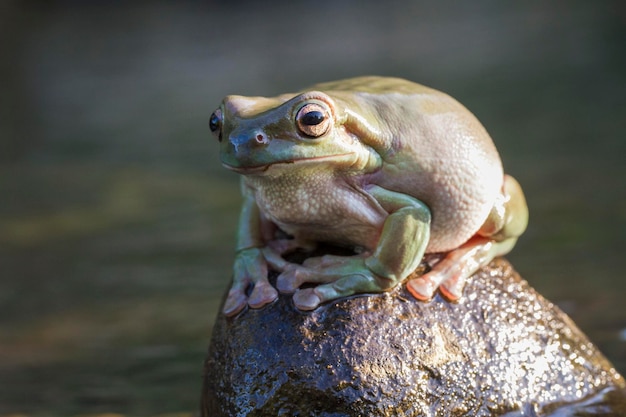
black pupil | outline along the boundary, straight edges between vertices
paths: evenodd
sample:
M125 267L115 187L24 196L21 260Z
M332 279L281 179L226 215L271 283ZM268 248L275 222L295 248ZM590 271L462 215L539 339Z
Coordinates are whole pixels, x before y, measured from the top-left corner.
M220 120L219 120L218 116L214 113L213 113L210 118L209 126L211 131L214 132L219 129Z
M310 126L320 124L324 119L324 115L322 112L318 111L311 111L305 114L304 114L300 120L302 124Z

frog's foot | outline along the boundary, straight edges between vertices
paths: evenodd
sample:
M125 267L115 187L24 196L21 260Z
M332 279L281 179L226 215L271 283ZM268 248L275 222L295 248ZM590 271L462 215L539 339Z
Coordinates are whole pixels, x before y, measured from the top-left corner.
M255 280L241 279L233 283L222 310L226 316L234 316L244 309L246 305L252 308L260 308L276 300L278 294L276 290L269 282L265 276L264 278ZM249 296L245 295L251 285L253 288Z
M227 316L233 316L237 314L247 306L254 308L259 308L276 300L278 296L276 289L268 282L268 270L267 266L268 262L264 258L262 249L256 248L251 248L240 252L237 257L235 262L233 283L225 301L222 311ZM252 290L248 296L247 294L252 286Z
M422 301L431 300L438 288L449 301L457 301L462 295L462 291L468 278L481 268L489 263L493 258L509 253L517 240L513 238L499 242L483 237L474 237L461 247L448 253L443 260L434 265L432 270L420 277L412 279L407 282L407 288L414 297Z
M277 286L281 292L291 292L296 291L293 297L294 303L299 310L313 310L323 303L358 293L375 292L380 292L392 287L392 282L377 276L365 266L364 260L366 254L348 257L328 255L318 258L311 258L305 262L303 266L295 265L288 268L278 277ZM315 287L295 290L305 283L312 284L320 284Z

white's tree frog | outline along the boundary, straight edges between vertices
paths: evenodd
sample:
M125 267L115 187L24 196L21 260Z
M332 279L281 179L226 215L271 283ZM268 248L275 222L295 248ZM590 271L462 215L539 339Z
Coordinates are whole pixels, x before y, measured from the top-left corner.
M241 213L233 282L223 309L224 315L233 316L247 306L259 308L275 300L279 294L268 280L268 267L279 272L276 287L280 292L293 293L294 304L301 310L313 310L322 303L354 294L386 291L404 282L412 295L421 300L429 300L438 289L450 300L458 300L467 277L496 257L508 253L526 228L528 213L522 189L513 178L504 174L500 158L491 138L477 119L462 105L446 94L403 79L379 77L359 77L316 85L298 93L281 95L272 98L228 96L210 117L210 129L219 140L221 161L225 167L242 175L243 205ZM327 255L306 259L301 265L288 262L281 256L296 249L310 249L321 243L352 248L352 256ZM439 262L431 261L432 270L421 276L411 275L427 254L440 254Z

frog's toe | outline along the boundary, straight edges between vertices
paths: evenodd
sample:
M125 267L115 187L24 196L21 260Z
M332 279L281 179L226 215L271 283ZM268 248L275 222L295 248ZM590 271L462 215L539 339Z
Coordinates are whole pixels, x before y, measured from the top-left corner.
M223 314L229 317L233 316L239 313L247 304L247 298L243 291L237 290L231 290L226 300L222 309Z
M313 288L306 288L308 289L299 290L294 294L293 299L295 305L299 310L309 311L313 310L319 306L322 301L318 294L317 295Z
M440 292L444 295L444 297L451 301L458 301L462 296L463 289L465 285L466 280L459 276L450 279L444 283L439 287Z
M421 301L427 301L433 298L434 294L437 289L437 285L431 280L424 277L420 277L409 280L406 285L408 291L417 299Z
M299 285L293 280L281 274L277 279L276 286L279 291L284 294L289 294L293 293L298 289Z
M284 270L277 278L276 286L281 293L294 293L300 286L304 281L304 276L305 274L302 268L296 265L290 264Z
M255 286L247 302L251 308L259 308L276 300L278 296L277 291L266 281L259 281Z

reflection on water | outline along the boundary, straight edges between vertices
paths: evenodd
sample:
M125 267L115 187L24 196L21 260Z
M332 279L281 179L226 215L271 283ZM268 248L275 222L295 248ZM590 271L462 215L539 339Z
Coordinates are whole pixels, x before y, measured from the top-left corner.
M531 210L530 228L509 258L531 285L564 308L622 372L626 373L624 249L626 233L625 150L626 110L623 104L626 76L623 44L625 8L590 3L503 5L479 1L463 7L451 4L324 2L300 5L240 3L237 7L193 1L182 3L106 7L98 2L86 7L75 2L10 2L0 18L2 49L0 76L7 81L0 104L0 414L19 412L52 415L115 412L139 415L194 411L198 403L203 356L220 299L227 286L239 200L237 178L221 169L207 126L209 114L225 94L275 94L325 80L370 73L402 76L450 92L479 116L495 139L508 171L522 182Z

